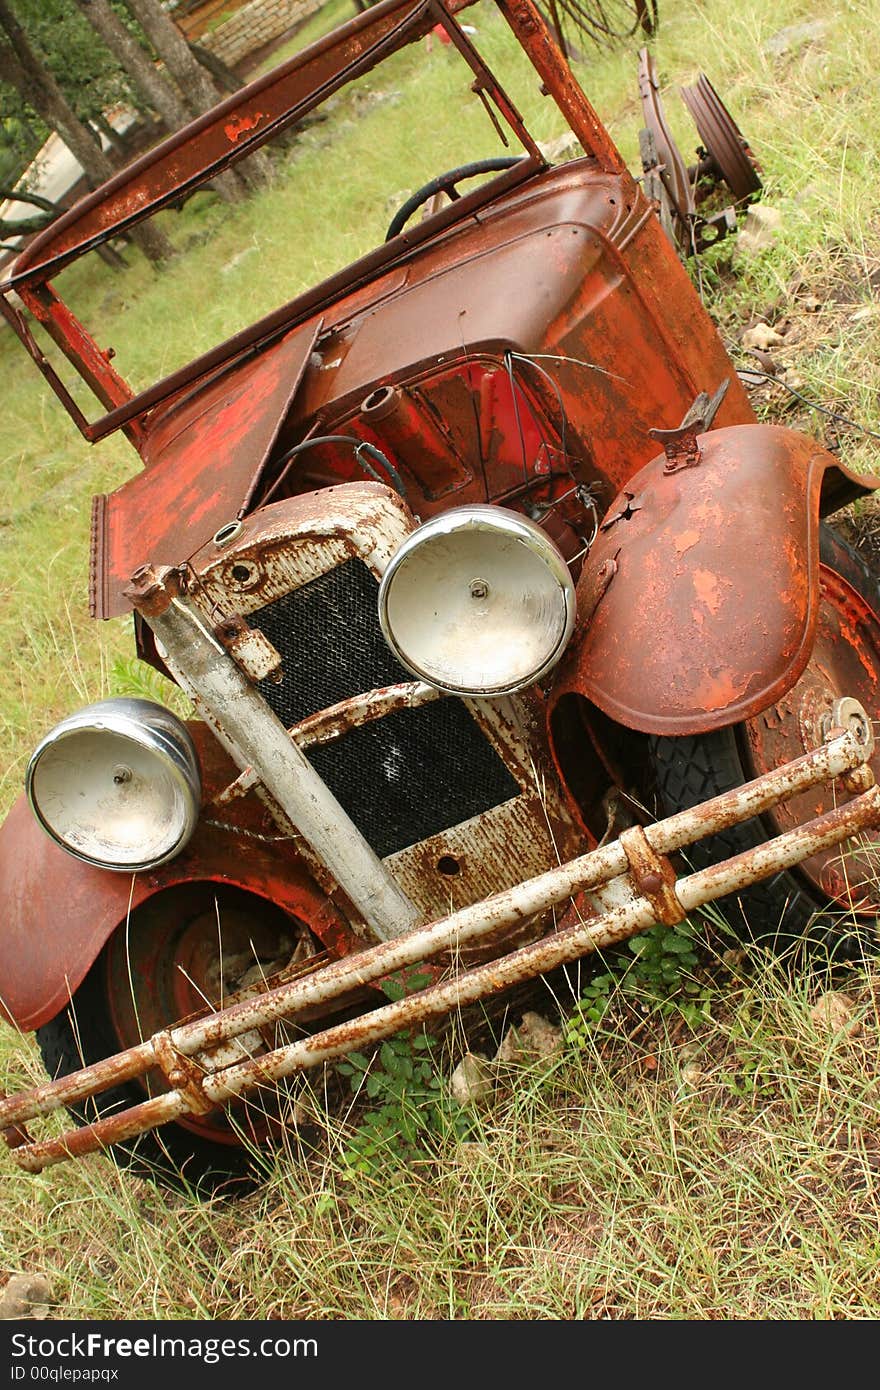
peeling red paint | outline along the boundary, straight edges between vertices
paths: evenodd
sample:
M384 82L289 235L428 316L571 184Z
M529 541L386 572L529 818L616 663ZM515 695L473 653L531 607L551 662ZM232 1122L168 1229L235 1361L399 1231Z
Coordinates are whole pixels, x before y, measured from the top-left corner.
M224 126L224 130L229 141L234 143L257 128L261 122L270 118L268 112L255 112L251 114L243 114L235 118Z
M582 694L619 723L648 732L684 734L720 727L751 716L777 699L796 682L809 657L821 599L813 546L823 479L843 474L836 459L807 437L779 427L747 424L717 428L700 437L700 467L664 477L665 455L660 455L626 482L626 491L610 503L608 516L622 510L627 494L637 494L644 504L626 520L600 532L585 563L578 587L579 610L593 616L559 670L553 698L570 691ZM597 605L601 567L619 551L619 571ZM698 535L700 565L688 565L691 538ZM880 667L866 652L864 670ZM862 630L864 617L854 611L854 622Z
M718 576L708 570L696 569L693 573L693 585L698 598L708 609L713 616L717 613L721 605L722 600L719 590L719 583Z
M673 539L673 544L677 554L681 555L700 542L700 532L695 530L686 530Z

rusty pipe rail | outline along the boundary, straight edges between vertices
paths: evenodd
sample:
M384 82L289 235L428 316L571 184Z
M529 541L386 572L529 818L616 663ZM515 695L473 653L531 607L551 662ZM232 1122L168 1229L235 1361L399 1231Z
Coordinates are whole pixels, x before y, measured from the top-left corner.
M625 830L618 840L432 924L376 946L220 1012L166 1031L123 1053L19 1096L0 1100L0 1127L18 1165L31 1171L123 1141L166 1122L206 1110L258 1088L543 973L663 922L673 924L701 905L747 886L880 822L880 792L866 763L874 750L868 720L848 702L851 728L831 730L825 745L737 789L645 828ZM307 1007L331 1003L357 986L372 983L394 971L470 942L626 874L633 890L633 900L583 920L523 948L415 994L261 1056L234 1061L213 1069L210 1049L269 1023L291 1019ZM665 855L763 811L810 787L839 777L854 800L743 854L678 880ZM24 1127L26 1122L142 1075L158 1067L171 1090L127 1110L46 1141L34 1141Z

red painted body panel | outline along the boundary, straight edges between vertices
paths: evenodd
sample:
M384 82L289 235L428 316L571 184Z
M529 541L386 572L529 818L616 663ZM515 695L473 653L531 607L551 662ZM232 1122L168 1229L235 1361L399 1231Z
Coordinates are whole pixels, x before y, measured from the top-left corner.
M180 564L224 522L234 518L276 435L278 448L316 432L353 434L377 443L406 477L411 508L424 518L451 504L504 499L527 479L540 484L561 441L559 398L565 402L568 463L606 498L656 451L648 430L677 424L698 392L732 381L718 423L737 423L755 418L716 333L648 205L617 176L600 174L586 159L552 170L504 197L479 220L448 231L414 260L337 303L255 358L229 368L217 381L153 411L141 449L148 470L118 490L96 513L95 611L102 617L116 616L129 606L122 593L132 571L142 562ZM292 493L361 476L350 451L335 445L309 450L285 485ZM378 389L391 384L421 393L423 413L409 421L363 407ZM547 363L559 385L560 398L529 362L514 361L520 421L512 407L507 352L542 363L544 353L565 360ZM679 313L671 323L663 297L678 295ZM526 283L529 294L511 294L511 286Z
M192 840L182 855L157 869L134 875L110 872L82 863L59 848L39 827L23 796L14 806L0 829L0 901L4 902L3 949L0 959L0 1015L23 1030L35 1030L63 1009L113 932L135 908L157 893L176 884L210 881L246 890L273 903L305 923L338 956L362 947L288 844L270 842L279 833L253 796L212 813L208 807ZM206 804L237 772L203 724L189 726L199 748Z
M619 723L644 732L685 736L745 720L774 702L797 681L810 655L819 604L817 532L823 486L828 470L836 505L840 505L840 485L848 485L853 496L880 486L880 478L855 476L809 437L778 427L755 425L720 429L698 437L702 456L698 466L671 472L664 454L641 470L612 504L583 569L578 588L579 630L556 676L554 699L572 691L583 695Z
M209 539L223 524L235 520L270 451L281 422L301 381L315 338L317 325L294 330L262 354L259 363L240 368L160 418L142 445L146 468L108 498L95 499L93 549L96 562L92 582L94 611L101 617L117 616L130 608L121 593L136 568L146 563L180 564Z

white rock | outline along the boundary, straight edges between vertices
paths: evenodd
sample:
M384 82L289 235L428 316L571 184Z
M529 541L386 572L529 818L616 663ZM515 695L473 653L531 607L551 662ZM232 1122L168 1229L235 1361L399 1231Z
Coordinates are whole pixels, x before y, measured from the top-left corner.
M827 21L821 18L789 26L778 31L765 42L762 49L767 56L775 57L780 56L803 44L822 38L827 30Z
M759 323L744 331L741 338L742 346L746 349L757 349L765 351L775 346L783 345L785 341L784 337L774 328L767 324Z
M818 1031L833 1035L843 1032L848 1036L853 1037L860 1033L862 1026L855 1014L857 1007L855 1000L843 991L828 991L822 994L810 1012L810 1016Z
M529 1011L523 1014L519 1027L509 1029L498 1049L495 1060L504 1063L515 1063L550 1057L563 1047L562 1029L554 1025L537 1013Z
M490 1099L493 1092L493 1080L487 1059L482 1054L470 1053L465 1054L450 1078L450 1091L456 1102L463 1106L481 1104Z
M16 1274L10 1277L0 1296L0 1320L23 1319L45 1319L49 1314L49 1307L54 1301L50 1284L44 1276Z
M766 204L753 204L749 208L742 226L737 235L736 246L737 254L753 254L765 248L771 244L782 223L781 213L776 209Z

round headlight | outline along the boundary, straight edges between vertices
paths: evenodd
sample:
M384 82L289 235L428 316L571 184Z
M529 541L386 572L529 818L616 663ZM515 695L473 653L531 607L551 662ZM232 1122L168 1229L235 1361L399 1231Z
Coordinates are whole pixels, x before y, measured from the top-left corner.
M110 869L129 872L150 868L167 861L183 849L196 827L201 799L201 782L196 751L185 725L173 713L148 700L119 698L94 703L63 720L42 740L29 761L25 787L33 813L48 834L64 849L81 860Z
M406 539L389 563L379 589L379 616L385 639L402 664L418 678L449 693L482 696L508 694L532 684L550 670L560 658L571 635L575 617L575 591L567 565L559 549L535 523L517 513L494 505L458 507L427 521Z

